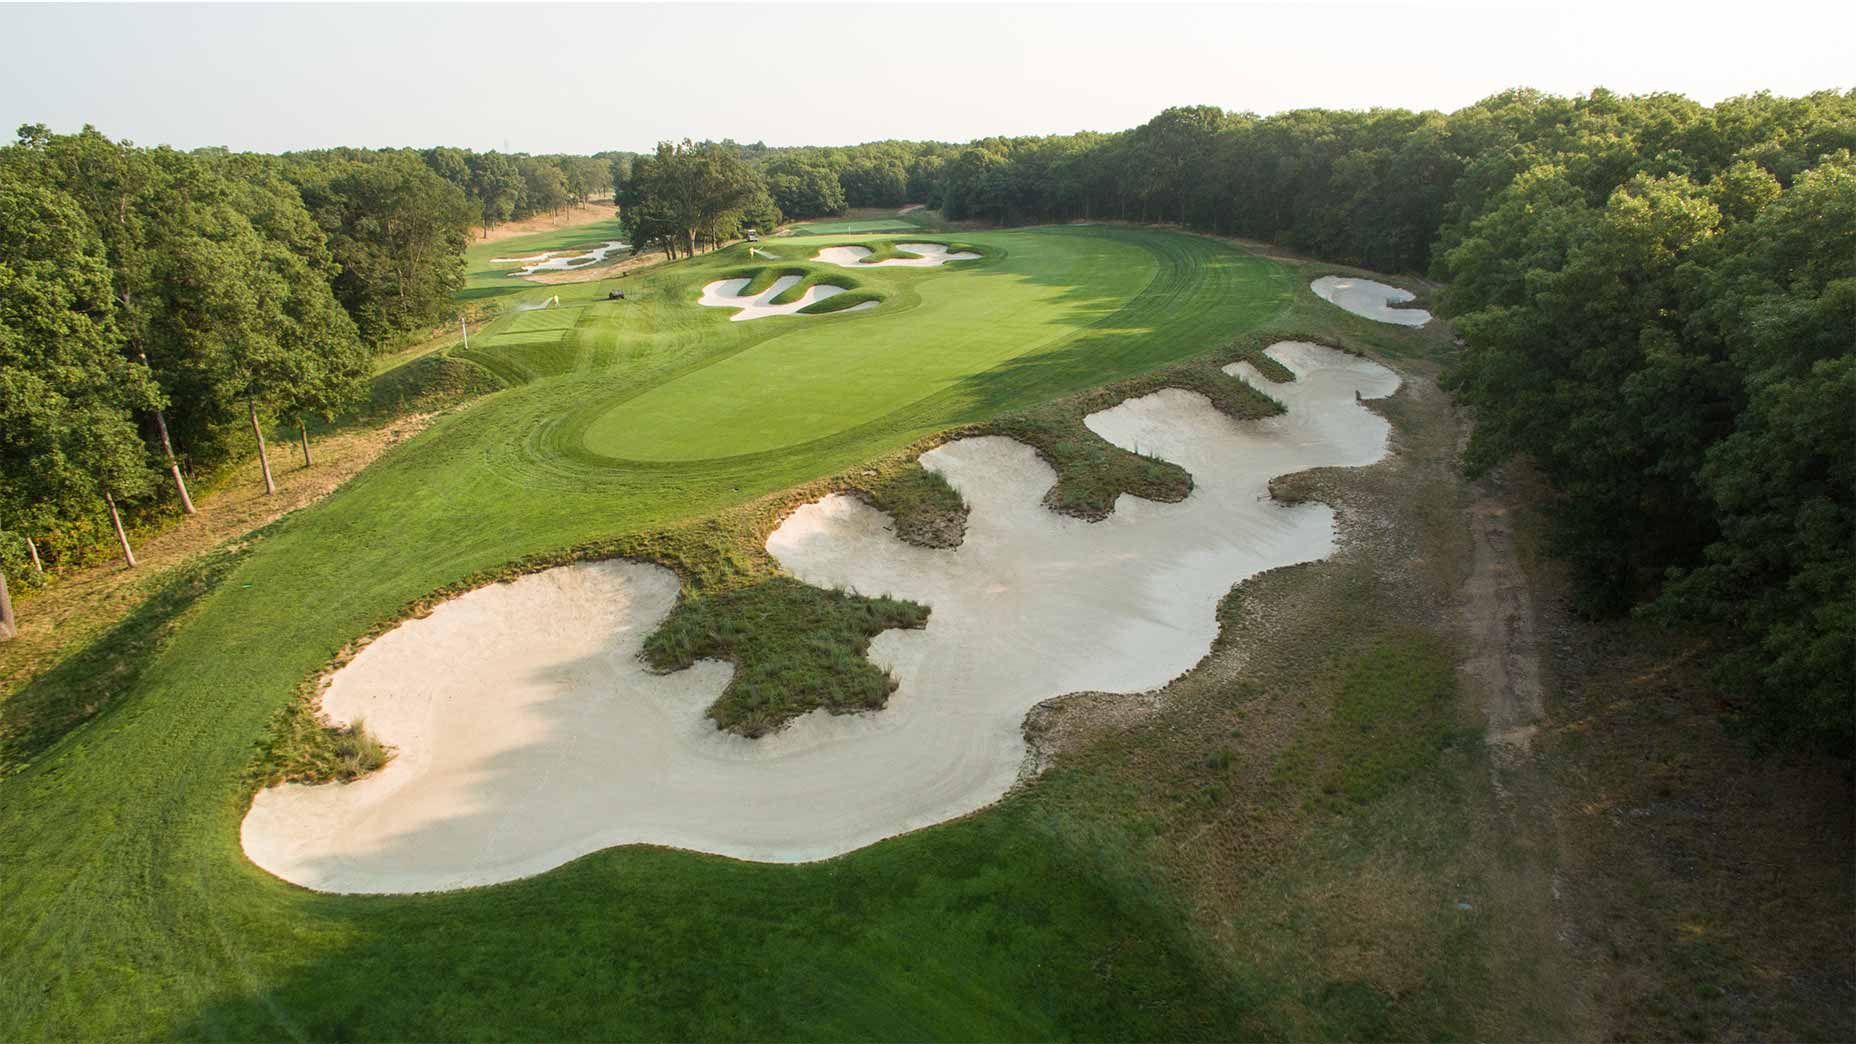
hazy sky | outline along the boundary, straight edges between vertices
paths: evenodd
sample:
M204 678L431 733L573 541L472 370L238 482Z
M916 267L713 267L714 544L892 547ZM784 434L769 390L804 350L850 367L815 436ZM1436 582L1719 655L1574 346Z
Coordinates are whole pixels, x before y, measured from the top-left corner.
M0 5L0 129L38 121L64 132L92 122L107 134L140 142L274 151L332 145L454 145L536 152L647 148L660 139L690 136L790 144L840 144L887 138L966 140L980 136L1124 129L1169 105L1203 103L1266 114L1297 106L1455 108L1512 85L1576 94L1599 84L1623 92L1674 90L1706 102L1765 88L1785 95L1856 86L1856 3L1558 1L1552 4L1440 2L1163 5L495 5Z

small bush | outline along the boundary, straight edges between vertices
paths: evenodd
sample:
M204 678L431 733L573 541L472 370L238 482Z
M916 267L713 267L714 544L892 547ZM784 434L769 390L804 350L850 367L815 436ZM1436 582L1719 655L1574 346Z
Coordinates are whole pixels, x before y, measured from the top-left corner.
M278 714L247 779L257 788L285 782L313 783L348 782L377 771L391 760L391 751L368 731L360 718L347 726L328 724L319 714L312 688L306 685L302 693Z
M735 676L707 714L719 727L752 737L774 731L798 715L819 707L840 715L884 707L897 681L865 658L870 639L887 629L925 627L929 608L889 597L870 598L842 591L825 591L782 576L753 585L706 596L685 597L644 646L644 660L658 670L680 669L707 658L728 660L736 665Z

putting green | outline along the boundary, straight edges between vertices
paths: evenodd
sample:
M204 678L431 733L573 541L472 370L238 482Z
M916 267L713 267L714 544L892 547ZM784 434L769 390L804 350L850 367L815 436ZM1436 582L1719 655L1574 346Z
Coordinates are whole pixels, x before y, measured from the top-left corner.
M870 313L823 325L802 317L781 320L777 335L624 403L593 422L584 436L587 449L607 456L644 460L694 459L759 452L813 440L867 422L1017 356L1038 352L1069 340L1108 317L1145 289L1158 267L1154 255L1133 243L1083 237L1015 237L1010 255L973 268L886 281L914 290L909 301L901 293Z
M917 230L919 225L904 218L895 217L875 219L815 222L796 225L787 230L787 235L805 236L859 234L903 230Z
M876 269L858 274L865 283L891 292L878 309L825 322L809 316L763 320L772 334L758 343L633 397L592 420L584 429L583 447L596 456L643 461L684 461L760 453L810 442L879 420L913 403L940 394L977 401L984 398L981 375L1016 361L1099 347L1110 355L1106 337L1154 332L1163 318L1151 305L1184 299L1194 319L1241 327L1288 301L1288 289L1271 277L1276 267L1226 251L1157 249L1152 239L1046 232L969 236L991 255L981 261L946 269Z

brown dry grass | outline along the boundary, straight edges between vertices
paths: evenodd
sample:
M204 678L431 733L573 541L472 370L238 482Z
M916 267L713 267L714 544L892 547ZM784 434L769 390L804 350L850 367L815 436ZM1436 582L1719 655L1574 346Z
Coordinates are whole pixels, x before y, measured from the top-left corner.
M532 216L526 219L499 224L486 233L478 228L475 243L495 242L534 233L587 225L610 219L614 216L615 207L611 198L571 205L556 213Z
M1544 492L1536 476L1515 467L1508 474L1523 560L1547 608L1547 721L1533 741L1533 758L1554 825L1557 930L1579 968L1580 1036L1592 1039L1847 1040L1856 1036L1856 825L1850 765L1799 755L1756 753L1729 729L1728 703L1707 678L1707 637L1662 630L1642 620L1584 620L1568 611L1566 576L1558 564L1539 555Z
M1456 601L1474 552L1461 518L1469 495L1454 465L1459 422L1425 366L1417 365L1396 397L1375 406L1393 421L1395 455L1375 467L1307 472L1278 483L1279 495L1330 502L1340 511L1340 549L1328 560L1271 571L1240 585L1221 610L1222 635L1207 659L1161 692L1135 698L1086 693L1045 704L1028 719L1033 771L1049 765L1049 776L1026 784L1053 802L1122 803L1128 834L1147 839L1141 853L1162 894L1177 894L1208 955L1260 991L1247 1035L1258 1037L1489 1035L1564 1032L1564 1024L1538 1018L1564 997L1549 928L1509 913L1535 904L1536 878L1505 882L1492 868L1519 858L1496 807L1480 742L1481 709L1466 690L1439 710L1448 740L1413 777L1362 801L1337 800L1323 790L1342 765L1284 774L1288 754L1335 739L1358 746L1359 737L1337 732L1332 715L1345 678L1388 650L1463 648ZM1511 1008L1489 1002L1503 991L1487 968L1525 967L1521 999ZM1395 731L1408 723L1388 718L1377 727Z
M1177 895L1206 950L1262 999L1246 1035L1264 1038L1467 1036L1526 1039L1848 1039L1856 1026L1856 829L1848 764L1755 756L1736 739L1705 675L1705 640L1636 621L1584 621L1570 612L1558 566L1541 556L1540 509L1548 493L1517 467L1502 481L1466 484L1455 467L1462 423L1421 367L1383 410L1394 423L1396 456L1370 469L1301 473L1274 484L1279 498L1322 500L1338 507L1342 548L1331 559L1264 574L1239 587L1220 614L1225 630L1209 658L1161 692L1132 697L1085 693L1048 702L1028 716L1027 786L1054 804L1118 805L1157 893ZM1455 725L1461 733L1424 773L1366 804L1337 803L1283 769L1311 737L1330 735L1338 669L1403 632L1452 644L1459 663Z
M397 417L379 427L341 430L312 440L313 467L303 468L300 447L295 441L280 442L271 448L272 468L278 487L277 495L266 496L255 456L228 470L211 488L194 490L199 513L191 517L177 517L159 528L130 533L139 565L131 571L120 559L59 575L45 589L17 598L19 635L0 647L0 699L14 692L121 619L161 587L169 573L226 541L234 540L332 492L392 446L416 434L432 421L432 414Z

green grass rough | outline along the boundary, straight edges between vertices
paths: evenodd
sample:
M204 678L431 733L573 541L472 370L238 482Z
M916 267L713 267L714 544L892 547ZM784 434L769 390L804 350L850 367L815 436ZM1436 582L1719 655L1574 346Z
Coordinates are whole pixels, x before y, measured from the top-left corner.
M0 789L0 1037L433 1038L1026 1038L1231 1039L1272 992L1271 980L1209 960L1131 835L1096 813L1096 783L1053 781L985 812L814 865L767 866L644 847L605 850L524 882L439 895L350 897L306 893L244 861L237 840L260 750L307 683L355 641L458 585L584 551L665 560L685 577L681 650L728 649L766 692L798 650L790 630L741 628L758 606L772 622L819 611L820 596L769 585L761 539L779 505L962 426L979 425L1210 354L1264 328L1337 336L1407 354L1423 350L1413 334L1352 324L1307 293L1302 272L1209 240L1161 231L1068 227L971 234L988 258L958 268L859 271L885 307L847 316L729 324L725 311L695 306L698 288L746 260L739 247L601 282L540 287L473 282L508 303L554 296L583 315L553 346L498 343L514 324L508 311L463 350L406 363L402 402L434 384L499 380L509 387L443 416L328 497L271 525L166 623L98 714L36 750ZM820 626L853 635L920 610L844 599ZM954 510L930 482L876 475L874 496L934 513ZM1360 1024L1372 1025L1371 1005L1339 996L1330 1005ZM47 676L9 697L32 707L60 683ZM538 243L494 243L496 257L532 252ZM96 647L95 672L115 670L110 648Z

